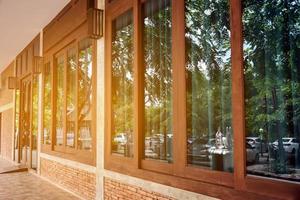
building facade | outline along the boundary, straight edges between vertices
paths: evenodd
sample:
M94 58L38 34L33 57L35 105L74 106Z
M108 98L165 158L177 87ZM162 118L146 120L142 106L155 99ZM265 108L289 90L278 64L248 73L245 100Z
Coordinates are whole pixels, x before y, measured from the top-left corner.
M47 25L1 73L0 107L1 119L0 148L1 156L27 166L34 173L83 199L280 199L300 199L300 136L299 105L300 61L298 57L300 50L300 9L298 1L263 1L217 0L213 1L183 0L71 0L69 4Z

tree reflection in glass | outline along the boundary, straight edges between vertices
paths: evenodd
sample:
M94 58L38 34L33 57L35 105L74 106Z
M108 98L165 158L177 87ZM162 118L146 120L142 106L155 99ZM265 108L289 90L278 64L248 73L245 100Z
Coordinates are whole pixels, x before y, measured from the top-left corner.
M15 90L15 123L14 125L15 129L14 127L15 132L14 137L14 146L15 160L18 160L18 156L19 142L19 129L20 113L20 90Z
M214 0L210 1L194 0L185 0L186 40L186 82L187 102L186 107L187 111L187 152L188 164L204 167L210 169L222 171L233 171L233 150L231 116L231 67L230 56L231 56L230 43L229 0Z
M44 103L43 110L43 144L51 144L50 134L51 134L51 122L52 117L51 106L51 79L50 64L49 62L44 65L44 90L43 99Z
M84 39L79 44L79 55L78 78L78 135L78 148L80 149L91 150L92 146L92 122L91 124L92 118L92 101L93 97L92 90L92 72L93 74L92 67L92 39Z
M112 99L112 114L111 118L112 122L112 153L119 154L128 157L133 157L133 37L132 10L130 10L115 19L112 24L112 84L112 89L111 93Z
M144 29L143 33L144 43L144 58L145 62L144 81L144 93L145 115L145 157L147 158L172 161L172 141L173 137L172 126L172 82L171 49L171 0L149 0L143 5L144 21Z
M56 136L56 145L60 145L59 146L63 145L63 126L64 100L64 59L63 55L56 58L56 75L55 73L56 79L56 98L55 96L56 102L56 122L55 126Z
M32 81L32 125L31 129L32 133L32 137L31 141L32 141L31 147L32 149L31 153L32 155L31 159L32 165L31 167L35 169L36 169L37 165L37 149L38 125L38 121L39 121L38 117L39 95L39 80L38 75L34 75Z
M266 1L244 0L243 5L244 47L245 95L246 115L246 123L247 169L248 173L258 175L295 181L300 181L300 150L299 146L300 132L300 56L300 9L298 0Z
M75 143L75 130L76 110L76 81L77 64L76 55L76 50L77 49L73 48L67 51L67 91L66 96L67 100L66 115L67 119L66 120L66 130L67 134L66 137L66 142L67 146L74 147Z

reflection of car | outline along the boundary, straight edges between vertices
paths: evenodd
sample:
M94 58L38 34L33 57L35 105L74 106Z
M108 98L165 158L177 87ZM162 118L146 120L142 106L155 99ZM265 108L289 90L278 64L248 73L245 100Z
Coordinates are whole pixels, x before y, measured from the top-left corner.
M247 158L247 162L250 163L258 163L259 161L259 152L257 148L253 146L249 145L251 144L246 143L246 148Z
M268 151L267 144L264 140L262 140L258 137L246 137L246 142L251 146L256 148L259 152L263 152L264 153Z
M156 158L157 157L157 153L153 152L153 150L149 149L145 149L145 156L148 158Z
M215 139L211 138L211 140L210 138L205 146L208 150L210 148L214 146L215 146Z
M126 133L118 133L114 138L114 142L122 144L125 144L127 142L127 138Z
M196 136L189 136L187 140L187 143L190 144L194 142L197 138Z
M283 145L285 152L293 154L297 152L299 149L299 140L298 142L296 138L289 137L286 137L282 138ZM278 147L278 140L277 140L272 144L276 147Z
M189 159L198 160L208 160L208 147L206 146L208 142L207 139L203 138L198 138L191 141L187 141L188 149L187 148Z

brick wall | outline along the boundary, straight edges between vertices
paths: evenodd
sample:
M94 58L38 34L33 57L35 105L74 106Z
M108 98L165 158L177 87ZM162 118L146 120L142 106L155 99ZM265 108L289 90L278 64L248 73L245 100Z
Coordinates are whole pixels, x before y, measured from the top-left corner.
M155 192L148 191L143 188L131 185L125 184L109 178L104 178L104 194L105 200L113 200L117 199L122 200L175 200L174 198L168 197Z
M4 108L6 109L1 109L2 113L1 124L1 130L0 136L1 142L0 144L1 156L9 160L13 160L12 156L13 146L14 129L13 126L14 113L13 108ZM0 107L4 106L4 107L8 105L13 103L13 98L14 90L8 89L8 77L13 76L14 74L14 65L12 62L5 70L1 72L0 85L1 86L0 91Z
M2 112L1 125L1 134L0 132L1 138L1 145L0 143L1 151L1 156L9 160L13 160L12 156L13 146L13 123L13 109L9 109Z
M86 199L95 199L96 195L96 175L83 170L72 168L54 161L49 160L44 158L41 158L41 164L40 168L41 172L41 175L45 177L56 184L57 184L70 191Z

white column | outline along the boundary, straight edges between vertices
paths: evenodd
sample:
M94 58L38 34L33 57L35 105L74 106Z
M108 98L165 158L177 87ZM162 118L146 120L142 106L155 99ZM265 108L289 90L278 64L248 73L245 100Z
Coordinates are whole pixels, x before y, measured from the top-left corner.
M96 167L97 165L96 182L96 199L103 200L104 198L104 175L103 177L104 171L104 96L105 98L104 90L105 92L104 83L104 68L105 70L104 61L104 37L100 38L102 39L97 40L97 120L97 127L96 131L97 145L96 152L97 150L96 156L97 154L97 160ZM105 0L98 0L98 8L104 10L105 6ZM104 24L105 20L103 20Z

